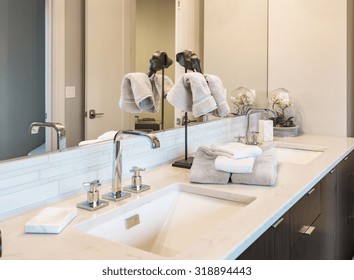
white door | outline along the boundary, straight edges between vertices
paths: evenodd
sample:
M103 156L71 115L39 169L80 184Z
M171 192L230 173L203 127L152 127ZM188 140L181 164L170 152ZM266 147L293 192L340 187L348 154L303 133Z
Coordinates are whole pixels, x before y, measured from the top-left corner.
M132 58L134 40L131 40L136 36L130 31L134 30L131 24L134 20L134 1L128 0L86 0L85 61L85 109L86 113L85 124L85 140L96 139L99 135L111 130L132 129L134 116L119 109L120 88L123 75L131 71L131 66L135 64ZM90 111L95 110L96 118L92 113L90 119Z

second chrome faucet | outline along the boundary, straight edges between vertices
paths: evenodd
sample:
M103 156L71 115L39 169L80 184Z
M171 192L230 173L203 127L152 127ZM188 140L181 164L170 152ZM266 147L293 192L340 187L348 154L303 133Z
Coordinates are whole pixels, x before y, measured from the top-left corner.
M113 161L112 166L113 170L112 171L112 191L102 196L105 199L117 201L127 198L132 195L128 192L124 192L122 185L122 142L123 136L121 135L126 134L138 136L142 136L148 138L150 142L153 149L160 147L160 142L158 138L152 133L147 133L142 131L130 130L121 130L116 133L113 140Z

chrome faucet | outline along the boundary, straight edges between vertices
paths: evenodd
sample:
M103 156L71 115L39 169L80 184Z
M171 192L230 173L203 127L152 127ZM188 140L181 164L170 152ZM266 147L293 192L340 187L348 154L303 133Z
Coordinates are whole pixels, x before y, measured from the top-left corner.
M274 110L267 108L249 108L246 112L246 131L245 140L245 144L250 145L257 145L258 143L256 138L250 130L250 115L253 113L259 112L263 112L263 111L272 113L274 116L275 117L276 117L276 113Z
M102 196L103 198L115 201L118 201L129 197L132 193L121 191L123 190L122 185L122 147L121 143L122 139L122 134L127 134L147 137L150 141L153 149L160 147L160 142L158 138L151 132L147 133L142 131L130 130L121 130L116 133L113 140L113 161L112 168L113 166L112 175L112 191Z
M48 127L53 128L56 130L57 136L57 148L58 150L65 149L66 147L66 140L65 127L61 123L45 122L34 122L30 125L29 130L29 132L32 134L37 134L39 130L40 127Z

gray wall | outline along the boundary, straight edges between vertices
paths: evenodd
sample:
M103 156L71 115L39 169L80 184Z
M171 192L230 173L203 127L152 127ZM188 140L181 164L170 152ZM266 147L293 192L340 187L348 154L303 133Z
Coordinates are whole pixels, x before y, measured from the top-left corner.
M44 9L46 0L0 0L0 160L26 155L28 152L44 143L44 130L37 135L32 135L28 133L28 129L31 122L36 121L44 121L45 117L45 49L44 41L45 37L45 16Z
M75 86L76 96L75 98L67 98L65 102L65 124L67 139L67 147L77 146L80 141L84 140L84 107L85 109L84 97L85 93L84 88L84 79L85 67L84 68L85 57L85 0L66 0L65 5L65 57L65 69L66 75L65 80L66 86Z

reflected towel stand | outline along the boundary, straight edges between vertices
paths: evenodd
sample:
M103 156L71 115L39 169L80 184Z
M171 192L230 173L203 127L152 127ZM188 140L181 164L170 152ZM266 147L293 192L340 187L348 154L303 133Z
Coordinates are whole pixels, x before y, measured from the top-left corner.
M202 72L200 64L200 60L197 55L193 52L189 50L185 50L185 51L178 53L177 52L176 59L179 64L185 68L185 73L189 70L193 71L194 72L198 72L202 74ZM188 157L188 122L189 122L188 118L188 114L189 113L185 112L183 122L184 120L185 134L185 152L184 159L182 160L175 161L171 166L183 168L190 169L193 163L194 158L192 157Z
M164 69L168 68L173 62L168 56L166 52L156 51L150 60L150 65L149 69L148 76L150 79L158 70L162 70L162 77L161 94L162 98L161 111L161 125L160 129L164 131L164 113L165 107L164 109L165 97L166 97L165 92L165 76Z

